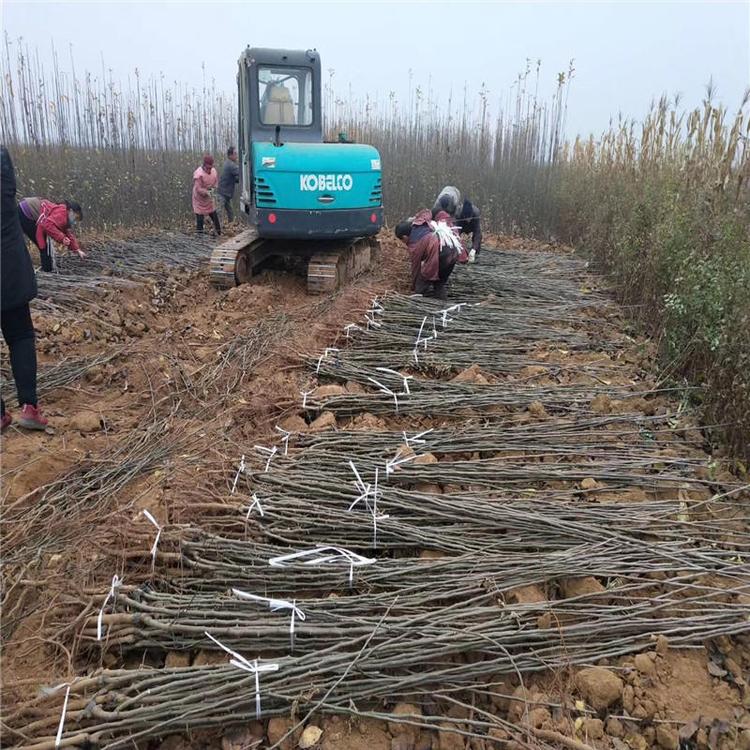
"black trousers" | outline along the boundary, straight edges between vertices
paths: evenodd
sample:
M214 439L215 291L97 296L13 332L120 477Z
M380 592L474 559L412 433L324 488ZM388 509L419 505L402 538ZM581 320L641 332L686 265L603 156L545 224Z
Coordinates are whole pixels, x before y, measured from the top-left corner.
M48 238L44 247L38 247L36 239L36 223L32 220L28 218L19 206L18 211L19 220L23 231L26 236L33 244L39 248L42 271L49 272L55 270L55 254L52 240Z
M233 213L232 202L232 198L221 195L224 210L226 214L227 220L229 223L233 222L234 217Z
M217 235L221 235L221 228L219 218L216 210L215 210L209 214L212 221ZM202 214L195 214L196 218L196 223L197 229L200 233L204 230L204 224L205 216Z
M29 303L0 312L0 325L3 337L9 349L11 367L16 387L19 405L29 404L37 407L37 393L36 389L37 363L35 345L35 334L30 312ZM5 403L0 398L0 404L3 415L5 412Z
M433 296L443 300L447 298L447 283L450 276L453 271L457 261L457 253L454 249L443 248L440 253L439 259L438 280L434 282L430 282L425 280L420 277L415 286L415 291L425 296Z

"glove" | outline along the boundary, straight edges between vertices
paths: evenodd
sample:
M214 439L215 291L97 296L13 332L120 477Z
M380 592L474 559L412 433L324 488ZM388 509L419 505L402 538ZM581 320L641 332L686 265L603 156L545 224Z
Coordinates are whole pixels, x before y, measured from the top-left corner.
M476 251L472 248L469 253L468 258L468 262L470 263L474 263L476 258Z

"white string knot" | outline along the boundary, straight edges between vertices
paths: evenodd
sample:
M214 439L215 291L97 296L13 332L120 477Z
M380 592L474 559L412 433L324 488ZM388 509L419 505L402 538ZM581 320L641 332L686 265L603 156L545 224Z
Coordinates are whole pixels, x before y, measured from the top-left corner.
M386 475L388 476L395 472L396 468L402 464L417 458L416 454L409 455L404 457L399 457L399 453L397 450L396 456L392 459L386 461Z
M254 659L252 663L238 653L228 648L207 632L204 634L215 643L223 650L230 655L230 664L249 673L254 674L255 678L255 689L256 719L260 719L261 715L261 701L259 675L262 672L274 672L279 670L279 665L275 663L260 664L258 658Z
M117 590L122 585L122 581L116 573L112 579L110 588L105 598L97 618L97 641L101 641L103 636L103 618L105 609L110 600L116 597Z
M309 391L299 391L302 396L302 407L303 411L306 407L307 403L307 397L313 393L312 389Z
M269 560L269 565L275 567L286 567L290 563L298 561L305 565L328 565L342 562L349 565L349 587L353 585L353 568L372 564L377 561L371 558L367 558L343 547L328 545L313 548L275 557Z
M377 510L379 471L377 466L375 470L375 478L374 485L364 483L356 467L352 461L348 462L356 476L355 487L361 493L353 500L346 512L351 512L363 500L367 511L372 515L373 529L373 547L377 549L377 521L388 519L389 515L378 514ZM372 496L372 505L369 503Z
M246 522L249 521L252 511L257 507L261 517L264 517L265 514L261 504L261 501L254 492L251 497L252 501L248 509L245 519Z
M433 431L434 428L430 428L411 437L412 438L408 437L406 432L404 430L402 433L405 442L407 446L411 447L412 444L417 445L417 444L422 445L426 444L426 441L421 438Z
M404 375L400 372L389 368L383 367L377 367L376 369L377 371L386 373L402 379L402 385L403 391L400 395L410 395L410 391L408 381L414 378L410 375Z
M263 603L267 603L272 612L284 610L290 610L291 614L290 619L290 642L291 650L294 651L294 633L295 617L304 622L307 616L301 609L296 606L296 599L291 602L285 600L277 599L260 596L232 588L231 590L234 595L241 599Z
M343 329L345 333L345 336L348 340L350 337L350 331L355 330L362 331L361 327L356 324L352 323L347 325Z

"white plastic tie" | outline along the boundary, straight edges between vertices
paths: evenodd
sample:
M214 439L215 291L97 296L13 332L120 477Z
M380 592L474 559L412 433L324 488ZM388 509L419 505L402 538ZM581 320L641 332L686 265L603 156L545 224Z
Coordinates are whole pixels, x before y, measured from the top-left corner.
M410 448L412 444L419 444L423 445L427 442L421 438L433 431L434 428L430 428L415 435L409 438L407 434L404 430L402 433L405 442Z
M330 354L337 354L340 350L337 348L326 348L321 355L318 360L316 370L316 374L319 374L322 363L324 359L327 359Z
M350 333L352 330L356 330L361 331L361 327L356 324L352 323L353 324L349 324L344 327L345 336L348 340L350 337Z
M103 636L103 618L105 609L110 600L115 598L117 589L122 585L122 581L116 573L112 579L110 588L104 600L97 619L97 641L101 641Z
M260 596L232 588L232 593L239 598L245 600L268 604L271 611L290 610L291 614L290 621L290 644L293 651L294 646L294 633L295 617L304 622L307 616L301 609L296 606L296 600L290 601Z
M312 391L300 391L300 393L302 397L302 409L305 409L307 404L307 397L314 391L310 390Z
M67 684L60 720L57 731L55 741L55 748L59 747L61 743L68 703L71 686Z
M442 245L447 245L461 251L463 248L460 237L457 233L457 228L449 226L445 221L432 221L428 224L440 241Z
M397 453L396 457L392 459L386 461L386 475L388 476L396 470L396 468L402 464L415 459L417 454L399 458Z
M382 327L382 323L375 320L374 316L371 316L370 310L365 313L366 320L368 331L371 326L376 329Z
M231 494L235 493L239 478L241 474L245 472L246 466L245 459L245 455L241 455L241 459L232 484Z
M275 663L260 664L257 658L251 662L236 652L227 647L207 632L204 634L215 643L230 656L230 664L249 673L254 674L255 680L255 689L256 719L260 719L261 715L261 699L259 678L260 672L274 672L279 670L279 665Z
M152 572L155 568L157 549L158 544L162 532L162 528L151 513L145 508L142 513L155 527L157 529L157 533L151 549L152 563Z
M381 392L394 398L395 406L395 410L398 414L399 407L397 394L389 388L373 378L368 376L367 379L377 386Z
M349 460L348 463L356 477L356 481L355 485L361 492L365 492L366 486L358 470L352 460Z
M288 456L288 444L292 433L283 429L277 425L275 428L281 435L280 440L284 446L284 456Z
M305 565L324 565L340 563L349 563L349 586L353 586L353 576L354 568L375 563L375 559L365 557L343 547L331 546L321 546L269 559L269 565L275 567L286 567L289 563L300 562Z
M414 378L410 375L404 375L400 372L389 368L379 367L375 370L382 372L392 375L396 377L401 378L402 381L403 393L399 395L410 395L410 391L408 381Z
M245 519L246 523L249 520L253 510L257 507L258 510L261 517L264 517L265 514L261 504L261 501L254 492L251 497L252 501L248 509Z
M351 512L356 506L360 501L364 500L366 505L369 511L369 498L371 487L368 483L365 488L362 494L361 494L352 502L346 512Z
M270 448L264 446L256 445L253 447L258 451L264 453L268 455L267 461L264 469L264 473L268 472L270 467L271 461L278 451L278 446L273 446Z

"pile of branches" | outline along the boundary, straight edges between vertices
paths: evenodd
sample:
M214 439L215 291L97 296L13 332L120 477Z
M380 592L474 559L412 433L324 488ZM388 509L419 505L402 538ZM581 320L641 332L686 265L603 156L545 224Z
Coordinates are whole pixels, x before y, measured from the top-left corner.
M111 240L104 242L87 244L85 260L69 254L59 254L58 258L61 275L75 277L79 279L109 277L144 280L153 278L166 271L196 271L205 267L215 242L209 236L172 232L161 232L157 234L126 240ZM57 274L39 274L44 281L53 280Z
M156 284L155 290L178 274L197 271L206 267L213 245L212 241L205 236L165 232L157 235L130 240L119 240L86 247L87 255L82 259L67 253L58 255L58 273L37 273L38 297L34 303L34 309L55 316L75 314L85 308L87 315L96 315L99 321L105 321L110 308L107 302L113 291L136 288L146 283Z
M87 743L112 749L187 728L222 727L291 711L301 724L316 710L388 718L436 729L445 719L438 709L415 716L392 716L387 706L404 699L426 706L470 705L469 719L454 719L453 732L480 737L501 726L523 744L527 735L484 708L495 682L513 674L522 683L528 673L610 659L642 650L661 634L677 647L750 631L742 599L750 589L748 514L735 501L746 488L712 480L701 458L673 433L682 413L601 415L593 412L592 399L626 402L665 393L647 386L520 386L506 382L452 383L428 378L478 363L496 376L534 363L536 345L547 340L566 350L614 352L621 342L598 343L592 336L608 303L580 284L585 269L576 258L538 253L484 253L480 263L454 273L451 293L464 305L397 297L374 301L362 326L346 328L350 346L327 350L310 364L316 379L347 383L347 392L306 391L301 409L310 419L323 410L349 418L368 412L412 421L409 428L298 434L284 432L273 446L239 446L236 467L219 466L185 494L185 505L200 524L139 525L108 592L96 589L60 601L51 618L59 641L70 639L95 659L104 651L229 651L226 665L96 671L19 707L6 720L7 737L41 750ZM196 375L183 391L202 397L218 378L237 388L243 380L224 377L241 349L227 349L216 366ZM536 403L539 422L522 423L508 415ZM114 474L97 488L81 483L86 498L118 483ZM425 425L425 416L464 417L472 421ZM628 503L625 492L640 487L653 500ZM544 594L530 603L518 592L531 586ZM61 508L72 507L57 487Z

